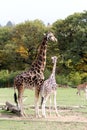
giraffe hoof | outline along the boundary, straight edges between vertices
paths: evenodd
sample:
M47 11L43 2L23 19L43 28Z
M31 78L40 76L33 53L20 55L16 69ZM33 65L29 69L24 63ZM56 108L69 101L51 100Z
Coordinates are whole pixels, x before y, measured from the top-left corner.
M36 115L36 118L41 118L41 115Z
M22 117L27 117L27 114L25 112L21 112L20 115Z
M46 115L42 115L43 118L46 118Z
M48 114L51 118L51 113L49 113Z
M61 116L58 112L56 115L57 117L61 117Z

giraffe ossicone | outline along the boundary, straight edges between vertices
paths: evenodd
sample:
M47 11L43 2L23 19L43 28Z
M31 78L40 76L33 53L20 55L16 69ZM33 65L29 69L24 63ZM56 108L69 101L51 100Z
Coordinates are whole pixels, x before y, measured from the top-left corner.
M16 102L19 107L20 105L21 115L23 116L25 115L24 111L23 102L23 97L24 89L27 88L31 89L35 88L35 113L36 117L39 117L39 95L40 89L44 81L44 71L46 63L46 58L47 44L48 40L55 42L57 41L57 40L54 35L54 34L50 32L46 34L43 39L42 42L39 47L36 59L34 61L28 71L25 71L15 77L14 82L14 96L15 102ZM16 88L18 91L18 97L16 93L16 92Z

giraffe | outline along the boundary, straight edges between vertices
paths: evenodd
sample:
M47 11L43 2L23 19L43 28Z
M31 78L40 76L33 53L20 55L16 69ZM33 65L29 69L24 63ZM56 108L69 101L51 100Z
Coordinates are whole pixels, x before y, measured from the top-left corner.
M31 65L31 66L28 71L25 71L15 77L14 82L14 96L15 102L17 105L19 109L20 107L21 115L24 116L25 116L23 105L23 95L25 88L33 89L34 87L35 93L35 113L36 117L37 117L41 116L39 114L39 95L40 89L43 83L44 79L44 71L46 63L46 59L47 45L48 41L57 42L57 40L52 32L49 32L46 34L45 35L41 44L40 44L36 58L32 64ZM16 88L18 92L18 97L16 93L16 92Z
M86 101L87 99L87 82L86 82L82 84L79 84L77 87L77 93L80 97L80 94L81 96L80 91L84 91L85 93Z
M49 106L50 114L51 116L51 96L53 93L54 97L54 104L55 110L57 117L59 115L57 110L56 99L56 93L57 85L55 77L55 73L56 67L57 57L55 56L53 57L51 57L53 64L54 64L53 67L52 73L48 79L44 81L44 82L41 88L40 93L40 94L42 98L41 102L42 108L42 116L46 118L45 106L48 99L49 97L50 99L50 108Z

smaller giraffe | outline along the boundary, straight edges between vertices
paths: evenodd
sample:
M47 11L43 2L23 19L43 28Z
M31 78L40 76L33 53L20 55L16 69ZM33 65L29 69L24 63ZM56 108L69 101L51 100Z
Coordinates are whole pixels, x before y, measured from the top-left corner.
M51 96L53 93L54 97L54 106L57 117L58 115L57 107L56 100L56 93L57 85L55 77L55 71L56 67L57 57L55 56L51 58L54 65L53 66L52 74L50 76L47 80L45 80L41 88L40 93L40 94L42 98L41 104L42 106L42 116L45 117L46 117L45 106L48 99L49 97L50 99L50 108L49 106L50 114L51 116Z

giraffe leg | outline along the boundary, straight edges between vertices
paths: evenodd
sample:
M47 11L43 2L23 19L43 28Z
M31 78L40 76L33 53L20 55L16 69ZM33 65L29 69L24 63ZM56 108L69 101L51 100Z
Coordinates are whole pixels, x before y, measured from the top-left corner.
M49 96L49 114L51 117L51 109L52 105L51 107L52 103L51 96Z
M87 88L85 88L85 97L87 101Z
M86 95L86 101L87 99L87 91L85 95Z
M56 96L56 91L54 91L54 106L56 114L56 116L60 116L57 109Z
M22 88L19 90L18 91L18 106L21 111L21 116L26 116L26 115L24 111L23 102L23 98L24 88L20 87Z
M36 118L41 117L39 114L39 89L38 91L36 87L35 89L35 114Z
M49 95L48 95L45 97L44 98L42 105L42 115L45 119L46 117L46 110L45 109L46 103L49 97Z
M78 90L77 95L81 96L80 91L81 90Z

